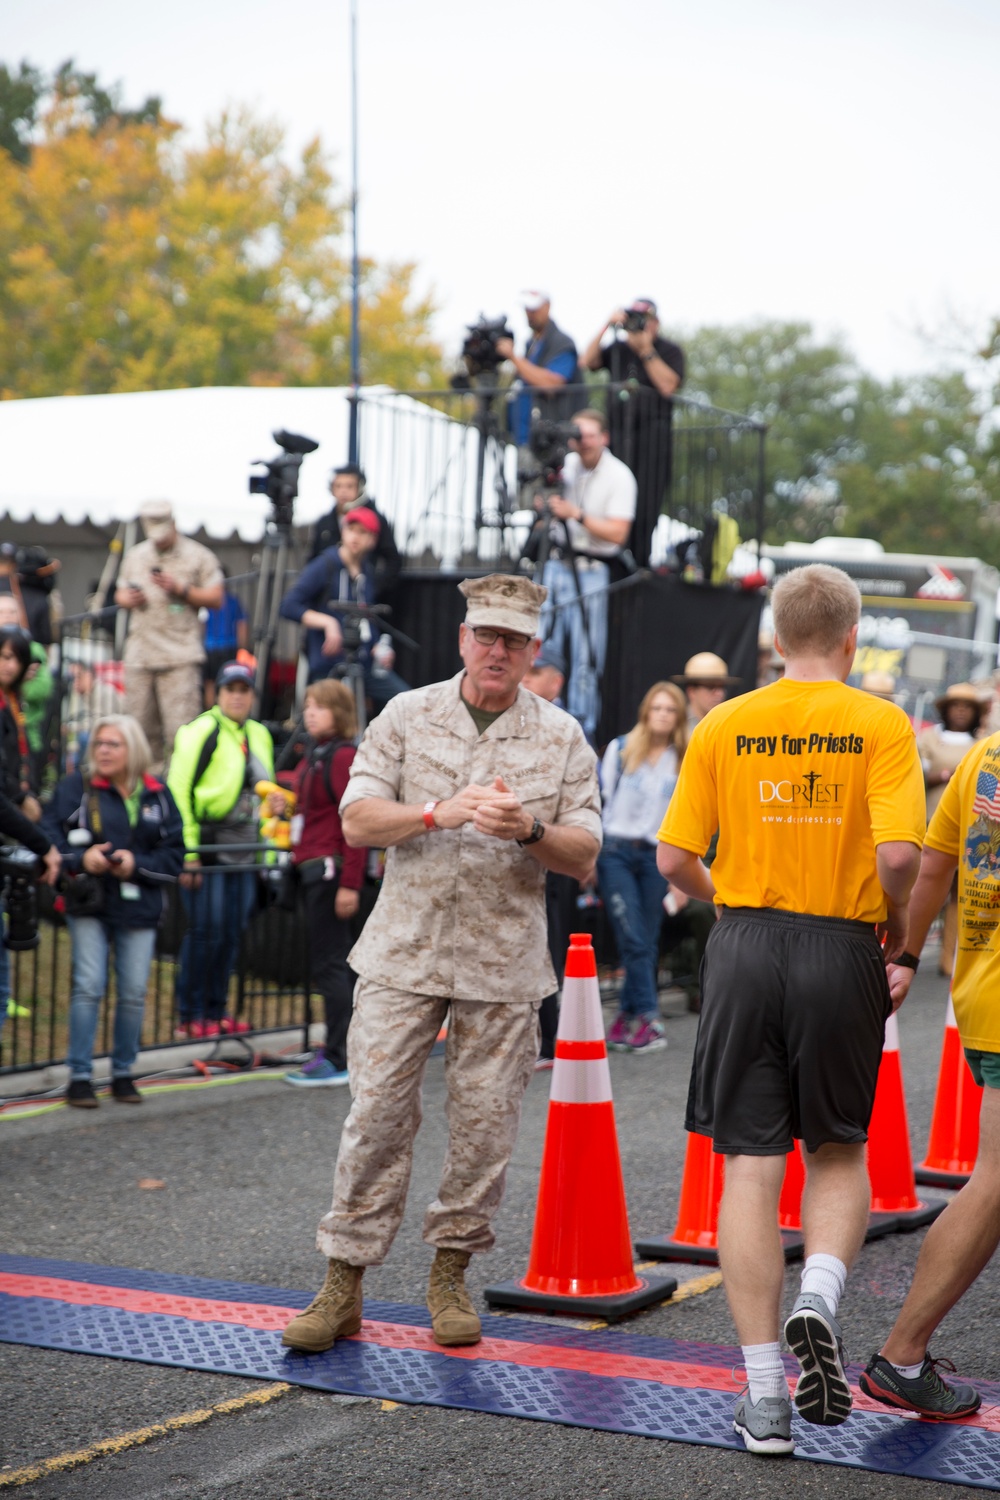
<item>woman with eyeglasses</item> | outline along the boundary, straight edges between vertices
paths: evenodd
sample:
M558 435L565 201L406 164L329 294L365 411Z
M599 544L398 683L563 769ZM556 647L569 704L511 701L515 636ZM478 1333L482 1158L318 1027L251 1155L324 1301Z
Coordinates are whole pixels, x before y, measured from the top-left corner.
M671 683L657 682L647 691L639 707L637 723L629 733L609 744L601 768L604 840L597 867L599 885L625 971L618 1014L608 1033L608 1046L614 1050L644 1052L660 1050L668 1044L659 1014L657 979L659 940L667 883L656 867L657 834L675 787L687 742L686 704L682 692Z
M78 1108L95 1109L99 1103L92 1084L92 1059L101 1001L106 993L110 959L114 953L116 998L111 1059L111 1095L117 1102L137 1104L142 1099L130 1076L139 1049L148 977L155 946L156 931L164 911L166 887L178 878L184 863L182 819L167 785L148 773L152 753L140 724L130 715L109 715L95 722L88 746L86 774L74 772L60 780L42 824L64 859L66 914L72 953L67 1104Z

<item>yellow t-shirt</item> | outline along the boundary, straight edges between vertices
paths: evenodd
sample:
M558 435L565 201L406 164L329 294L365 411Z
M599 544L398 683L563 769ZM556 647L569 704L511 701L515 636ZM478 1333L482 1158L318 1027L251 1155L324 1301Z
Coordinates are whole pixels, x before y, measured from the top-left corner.
M1000 1053L1000 876L1000 732L971 746L947 783L924 840L928 847L958 859L959 929L952 993L957 1023L964 1047Z
M712 870L717 902L730 907L773 908L876 923L886 916L886 903L876 870L875 845L896 840L921 845L926 822L923 779L912 726L899 708L837 681L799 682L785 679L716 707L697 727L682 764L679 780L658 835L660 840L702 856L719 828L718 850Z

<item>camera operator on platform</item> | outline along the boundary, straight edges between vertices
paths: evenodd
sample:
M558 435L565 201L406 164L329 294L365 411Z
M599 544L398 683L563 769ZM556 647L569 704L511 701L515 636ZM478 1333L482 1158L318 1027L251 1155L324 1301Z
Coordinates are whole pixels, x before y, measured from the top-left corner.
M609 561L620 555L628 541L636 507L636 479L628 467L608 451L608 426L604 414L592 408L577 412L572 419L580 435L566 458L562 473L563 493L548 494L550 548L541 579L550 594L542 613L545 649L557 652L571 663L566 708L580 723L589 740L594 739L599 711L599 680L606 656Z
M523 388L510 410L510 426L515 442L522 447L527 444L533 407L546 419L557 420L566 415L566 401L572 402L573 397L564 397L561 403L553 397L560 387L577 384L581 381L575 342L558 327L550 315L550 297L545 291L530 290L521 294L525 313L532 334L524 356L517 355L513 339L501 338L496 341L496 354L512 363Z
M357 648L357 658L364 672L365 692L378 710L396 694L409 688L387 662L374 670L368 637L378 632L378 625L336 608L340 605L370 608L375 598L375 583L371 560L380 532L380 519L372 507L359 506L347 512L342 519L340 545L328 547L305 567L280 604L280 617L300 623L306 629L305 648L309 666L309 683L342 673L338 670L348 659L348 648L357 627L361 625L361 641Z
M613 383L634 382L640 387L632 401L611 403L610 447L613 453L626 462L636 475L638 490L636 520L630 548L641 566L648 562L651 536L663 506L664 494L671 477L672 431L672 399L684 381L685 360L682 348L661 336L656 304L649 298L636 298L629 307L616 309L588 346L581 361L584 368L594 371L606 369ZM602 342L610 331L614 335L610 342Z
M369 559L374 575L377 602L390 602L402 566L402 562L390 523L365 493L366 475L358 465L349 463L332 470L329 487L334 502L333 508L317 520L313 529L310 561L317 559L325 549L339 545L343 520L351 510L362 507L371 511L379 520L379 530Z

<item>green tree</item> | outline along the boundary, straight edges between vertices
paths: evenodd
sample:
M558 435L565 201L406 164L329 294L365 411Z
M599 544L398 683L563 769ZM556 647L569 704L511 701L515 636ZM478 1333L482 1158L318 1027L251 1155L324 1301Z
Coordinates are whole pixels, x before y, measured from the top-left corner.
M984 417L981 400L962 374L952 373L881 382L864 372L841 341L817 342L809 324L762 322L738 327L699 329L688 342L689 370L687 394L702 394L716 405L747 413L769 425L766 451L767 539L809 541L831 533L878 538L888 550L976 555L1000 565L1000 440Z
M205 142L190 145L153 100L137 111L123 111L117 92L73 71L62 71L38 120L28 158L0 151L0 394L6 397L137 390L205 385L345 384L348 378L349 268L342 245L345 214L328 161L317 141L290 164L280 128L245 111L226 114L208 130ZM361 326L365 381L413 386L437 378L441 354L430 333L433 302L413 296L413 266L365 262L361 272Z

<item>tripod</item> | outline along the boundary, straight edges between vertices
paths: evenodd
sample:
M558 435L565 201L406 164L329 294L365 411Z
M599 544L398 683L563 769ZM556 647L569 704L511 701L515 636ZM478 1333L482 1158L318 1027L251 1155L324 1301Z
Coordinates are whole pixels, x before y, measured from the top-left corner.
M253 649L257 662L255 686L262 713L270 660L277 634L280 607L290 547L290 523L272 519L267 522L252 623L252 637Z
M504 473L504 456L506 441L491 400L498 393L494 387L479 388L475 390L476 411L471 424L478 436L476 459L475 494L475 527L477 532L485 526L500 524L513 508ZM494 468L494 486L497 503L497 515L491 519L486 516L483 509L483 493L485 481L486 458L488 451L492 457Z
M557 520L550 509L549 498L552 494L565 494L560 469L543 472L546 491L539 520L532 529L515 564L515 571L519 571L523 562L531 562L536 579L541 580L552 548L552 529ZM577 561L566 521L558 521L563 533L562 551L570 569L586 647L589 667L595 678L598 676L596 654L589 626ZM546 630L545 640L551 633L551 628ZM555 607L550 618L555 622Z
M416 651L420 651L420 644L387 621L386 616L390 611L389 605L374 605L370 607L346 604L336 599L327 605L329 612L348 617L343 621L344 659L333 664L328 676L346 682L354 697L357 722L357 737L359 741L367 726L367 711L365 673L360 660L361 638L360 622L365 619L376 621L380 629L390 634L395 641ZM304 731L304 720L301 710L297 716L294 729L276 761L276 771L286 769L296 746L301 741Z

